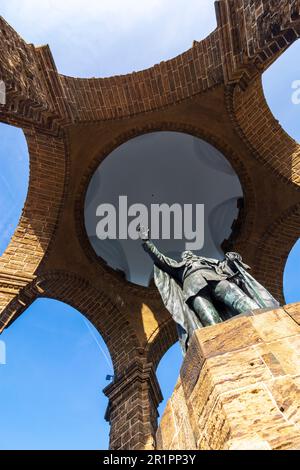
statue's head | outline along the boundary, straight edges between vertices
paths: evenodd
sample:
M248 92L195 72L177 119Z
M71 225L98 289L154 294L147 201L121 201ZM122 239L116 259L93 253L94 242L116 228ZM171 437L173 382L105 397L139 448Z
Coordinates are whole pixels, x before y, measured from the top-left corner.
M184 251L181 256L183 261L187 261L194 257L194 253L191 251Z

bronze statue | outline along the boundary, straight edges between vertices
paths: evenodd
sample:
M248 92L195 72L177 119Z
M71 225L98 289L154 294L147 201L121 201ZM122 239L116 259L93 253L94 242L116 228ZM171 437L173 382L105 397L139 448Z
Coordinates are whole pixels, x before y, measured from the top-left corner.
M165 306L171 314L177 325L180 342L184 355L188 347L189 341L195 329L219 323L236 315L260 308L278 308L279 304L268 291L247 272L250 268L242 260L240 254L231 252L226 254L223 261L198 256L189 250L182 253L182 261L178 262L160 253L148 236L148 231L139 228L140 237L143 241L143 248L150 255L154 262L154 279Z

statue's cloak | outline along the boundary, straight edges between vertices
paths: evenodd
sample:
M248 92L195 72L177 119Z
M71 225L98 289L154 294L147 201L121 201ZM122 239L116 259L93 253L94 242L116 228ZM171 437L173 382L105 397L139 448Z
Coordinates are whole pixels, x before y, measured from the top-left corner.
M170 273L163 270L155 264L154 267L154 281L159 291L165 306L172 316L177 325L180 344L184 354L187 349L189 339L192 335L194 330L203 327L200 320L192 309L188 305L185 301L182 286ZM219 264L227 275L228 271L232 271L232 262L235 268L234 270L235 274L230 281L235 283L250 297L255 301L260 308L278 308L279 304L269 292L246 271L250 268L239 259L229 263L227 259ZM216 307L222 319L225 320L233 316L224 306L218 304ZM184 262L176 262L176 261L164 256L166 263L175 270L184 266ZM201 295L201 290L198 295Z
M249 267L240 261L236 260L233 263L238 273L237 278L237 282L240 288L259 305L260 308L273 308L275 309L280 307L279 302L271 295L269 291L265 288L252 276L247 271L247 269L251 269Z
M166 309L169 311L177 325L178 334L181 347L184 353L186 352L189 338L191 337L194 330L202 327L200 320L194 312L194 311L190 309L184 299L182 288L178 282L166 272L154 265L154 279L156 286L159 291Z

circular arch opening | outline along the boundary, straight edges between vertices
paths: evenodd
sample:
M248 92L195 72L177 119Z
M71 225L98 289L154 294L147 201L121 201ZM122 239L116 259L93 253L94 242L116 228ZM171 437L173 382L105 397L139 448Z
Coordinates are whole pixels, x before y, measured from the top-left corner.
M170 224L170 237L162 239L163 224L160 220L158 247L162 251L177 260L186 247L185 224L176 233L176 224L179 220L183 222L187 204L193 212L193 228L197 227L197 242L201 242L199 231L203 229L204 247L193 250L205 256L219 258L223 256L221 245L231 235L233 222L237 219L239 211L238 206L243 196L242 188L238 177L231 165L221 152L207 142L192 135L174 131L158 131L137 136L124 143L111 152L98 167L91 178L85 197L84 216L86 233L97 256L115 270L123 272L127 280L135 284L147 286L152 278L152 262L142 250L140 242L121 233L125 218L128 225L132 220L130 209L136 204L142 204L147 210L149 223L153 224L152 207L167 203L168 209L175 204L180 206L183 219L177 219L171 213ZM115 228L113 235L109 233L106 239L99 239L99 221L104 220L100 213L104 214L104 204L108 204L114 208ZM204 205L204 220L200 216L196 220L196 205ZM121 203L120 197L126 198Z
M300 302L300 238L295 244L292 249L289 255L285 266L284 273L283 281L284 291L284 295L286 303L293 303Z
M180 346L178 341L169 348L161 359L158 365L156 373L160 386L163 397L163 400L160 404L158 410L159 414L159 418L161 418L165 408L168 400L171 396L173 394L176 383L179 377L180 370L183 360L182 351Z
M193 40L201 40L217 27L214 0L202 2L195 0L186 1L182 0L169 1L150 0L143 2L136 0L106 0L86 2L82 0L62 2L58 0L47 0L43 2L35 0L22 4L17 0L4 0L2 8L2 15L30 44L50 44L58 69L62 74L78 77L108 77L145 69L160 61L172 58L191 47Z
M299 61L300 49L300 41L298 40L283 53L263 74L263 88L266 100L271 111L276 120L278 120L285 131L299 143L300 139L299 115L300 109L300 65Z
M26 140L22 130L7 124L0 123L0 163L1 167L0 178L1 185L0 196L0 257L7 247L20 219L23 207L27 196L29 181L29 154Z
M24 449L75 450L81 449L92 450L107 449L109 444L109 426L104 417L109 400L100 392L107 386L113 374L113 367L108 348L99 333L86 317L77 310L63 302L48 298L39 298L33 302L11 327L5 330L0 337L6 348L6 362L1 366L1 402L6 403L2 412L0 434L0 448L16 450Z

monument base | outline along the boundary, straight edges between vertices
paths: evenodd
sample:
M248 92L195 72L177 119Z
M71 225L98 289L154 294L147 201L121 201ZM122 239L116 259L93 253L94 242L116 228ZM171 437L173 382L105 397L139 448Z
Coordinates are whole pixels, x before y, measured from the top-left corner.
M157 434L157 449L168 450L213 450L300 449L300 304L294 304L275 310L258 310L217 325L195 331L174 391L166 406Z

